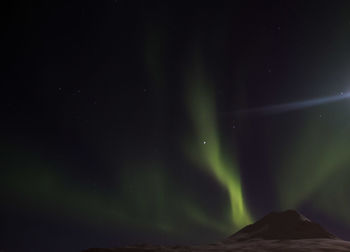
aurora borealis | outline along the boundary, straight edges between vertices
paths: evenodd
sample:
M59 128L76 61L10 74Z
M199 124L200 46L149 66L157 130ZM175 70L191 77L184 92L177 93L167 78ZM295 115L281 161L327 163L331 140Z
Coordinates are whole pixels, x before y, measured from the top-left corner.
M0 251L77 251L89 247L111 247L135 243L184 244L209 243L224 238L270 211L293 209L299 210L340 237L350 240L350 205L347 199L349 193L350 139L350 48L350 5L345 1L334 2L298 1L228 1L223 4L201 1L187 3L163 1L107 1L103 0L51 3L24 1L6 6L4 41L4 67L2 71L0 166L2 225Z
M193 140L197 145L186 144L194 150L193 159L198 160L201 166L205 167L215 177L219 184L225 188L229 195L230 206L232 211L231 218L233 223L236 228L244 227L252 222L249 212L244 202L243 195L237 161L233 163L230 159L234 159L235 155L227 155L227 150L220 145L220 136L217 124L215 102L212 97L208 82L203 69L200 69L199 63L195 63L193 70L194 77L188 80L188 84L192 90L188 96L189 103L189 107L195 126L194 132L197 137Z

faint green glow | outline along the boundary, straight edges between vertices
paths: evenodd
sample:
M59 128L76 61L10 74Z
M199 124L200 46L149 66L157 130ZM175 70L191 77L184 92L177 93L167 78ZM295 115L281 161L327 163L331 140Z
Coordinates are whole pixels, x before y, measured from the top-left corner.
M241 182L237 165L230 160L234 159L234 154L227 155L220 142L220 138L217 123L214 98L210 92L208 80L205 79L203 70L197 65L195 71L190 73L190 77L188 83L190 90L188 97L189 105L195 128L195 142L188 151L190 152L192 157L203 167L205 167L228 192L231 210L231 218L235 228L239 228L252 222L247 208L244 202Z
M316 197L318 202L316 205L329 205L330 198L326 199L320 195L328 195L328 192L334 192L335 188L341 185L341 180L339 178L343 176L347 177L346 168L350 163L349 146L350 148L349 127L346 118L342 118L341 113L335 113L334 112L325 120L316 119L312 115L308 114L308 118L305 123L300 123L300 129L295 133L294 142L285 150L286 154L283 159L283 163L276 172L276 178L281 206L283 208L297 208L310 201L315 202ZM338 176L336 184L332 180L337 174ZM331 198L335 200L337 199L334 194ZM337 212L341 209L334 209L333 212Z
M314 211L321 212L328 215L330 219L336 220L343 224L350 225L350 218L349 214L350 210L350 203L347 199L350 192L350 189L348 179L350 175L349 169L343 169L339 172L335 172L327 178L327 182L323 185L321 189L314 193L311 199L311 204ZM343 236L339 238L344 238Z
M78 221L83 221L99 227L111 226L115 225L121 220L127 220L127 215L118 207L118 203L111 200L110 196L97 191L93 191L88 186L80 185L72 180L66 175L59 172L56 166L51 165L49 162L43 161L36 155L27 153L15 152L6 152L1 153L7 156L6 168L2 169L1 173L1 182L5 188L2 191L4 201L9 198L8 204L15 204L25 211L39 211L44 212L49 215L58 216L73 217Z
M3 187L1 191L3 202L9 205L14 203L24 211L38 211L55 217L60 216L66 217L101 229L130 229L134 232L156 232L167 234L176 239L185 240L202 239L195 235L204 230L218 233L220 238L232 231L230 225L224 222L222 217L217 218L210 216L200 203L190 192L191 188L181 186L169 176L166 169L158 161L146 162L131 162L124 165L123 172L117 176L115 190L102 191L98 188L92 190L90 184L82 184L71 179L69 175L59 172L58 166L42 160L38 155L7 150L2 152L1 159L6 158L6 168L0 171L0 180Z

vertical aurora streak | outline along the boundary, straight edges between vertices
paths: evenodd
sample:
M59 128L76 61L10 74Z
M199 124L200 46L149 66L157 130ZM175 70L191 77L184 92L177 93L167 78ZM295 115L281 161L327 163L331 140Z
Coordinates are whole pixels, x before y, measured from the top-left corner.
M195 135L194 140L195 144L191 146L190 152L193 158L201 167L205 167L207 170L228 193L229 197L231 212L231 220L235 228L239 228L252 222L252 220L244 201L241 182L237 164L232 161L232 155L226 155L223 147L220 141L220 137L217 122L214 98L210 91L208 82L205 77L203 69L198 63L188 79L189 90L188 101L190 109L190 113L193 120ZM198 150L197 152L192 150Z

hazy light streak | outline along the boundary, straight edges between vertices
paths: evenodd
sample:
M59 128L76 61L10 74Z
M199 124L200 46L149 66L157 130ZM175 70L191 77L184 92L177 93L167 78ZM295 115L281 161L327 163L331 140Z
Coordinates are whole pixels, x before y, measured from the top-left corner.
M342 93L338 95L324 97L311 99L303 101L294 102L274 105L248 109L243 109L236 112L239 114L278 114L287 112L291 111L300 110L306 108L320 105L339 101L350 98L350 92L348 93Z

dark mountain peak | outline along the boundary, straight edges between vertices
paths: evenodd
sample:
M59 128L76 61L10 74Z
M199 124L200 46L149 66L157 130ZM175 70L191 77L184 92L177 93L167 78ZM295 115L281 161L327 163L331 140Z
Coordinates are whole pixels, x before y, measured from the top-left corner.
M273 212L265 216L253 224L246 226L235 234L221 242L209 244L191 246L155 246L149 245L135 246L131 246L112 249L89 249L81 252L124 252L128 251L132 252L150 251L148 252L165 251L176 251L181 252L186 251L190 252L231 251L245 251L249 252L262 251L276 252L285 251L295 252L308 251L331 251L333 252L350 251L350 242L344 241L336 237L328 232L319 225L311 221L296 211L291 210L280 212Z
M298 212L294 210L285 210L287 211L279 212L272 212L268 214L261 219L256 222L255 224L274 224L293 225L299 223L307 222L311 222L310 220Z
M307 218L294 210L287 210L282 212L274 212L270 213L259 220L253 224L247 226L228 238L228 240L242 240L253 239L282 240L291 239L289 240L298 239L308 239L321 238L336 239L336 237L327 231L318 224L312 222Z

